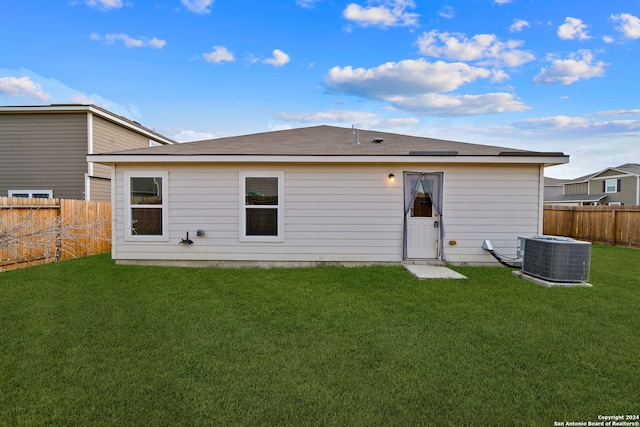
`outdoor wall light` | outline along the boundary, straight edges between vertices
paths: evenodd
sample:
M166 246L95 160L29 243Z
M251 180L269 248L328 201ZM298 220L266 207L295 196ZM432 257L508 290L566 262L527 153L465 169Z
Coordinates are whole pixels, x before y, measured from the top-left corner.
M390 182L394 182L395 180L395 175L392 173L388 175L389 180Z

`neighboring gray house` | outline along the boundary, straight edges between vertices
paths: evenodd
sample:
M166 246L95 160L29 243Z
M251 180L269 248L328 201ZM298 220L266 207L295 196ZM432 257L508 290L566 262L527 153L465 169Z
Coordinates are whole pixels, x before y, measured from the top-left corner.
M545 204L581 206L579 205L640 205L640 164L629 163L620 166L607 168L601 171L571 180L566 181L562 184L563 192L558 195L548 195L545 191Z
M105 201L110 200L111 171L109 166L87 162L86 155L92 154L161 145L173 144L173 141L135 122L93 105L51 105L47 106L0 106L0 196L61 198Z
M570 180L564 179L557 179L548 177L544 177L544 199L545 201L553 197L559 196L563 194L563 184Z
M121 263L197 265L323 263L394 263L406 260L428 260L473 265L498 263L482 246L484 239L490 239L498 253L515 256L518 237L543 233L543 167L569 162L563 153L537 152L330 126L316 126L143 149L91 155L89 161L113 166L113 210L112 257Z

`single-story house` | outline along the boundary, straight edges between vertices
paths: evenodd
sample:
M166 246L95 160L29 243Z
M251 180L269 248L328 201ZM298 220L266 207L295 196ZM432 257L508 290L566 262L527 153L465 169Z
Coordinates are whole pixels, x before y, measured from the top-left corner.
M574 206L589 205L608 205L612 206L627 205L640 205L640 164L631 163L612 167L571 180L562 181L562 192L555 194L545 193L545 204Z
M278 264L357 263L397 263L407 260L427 260L472 265L495 264L496 260L481 247L485 239L492 240L495 250L504 255L515 255L518 236L542 234L544 167L568 162L567 154L522 150L339 127L317 126L87 156L89 161L112 166L113 234L112 257L120 263L176 265Z

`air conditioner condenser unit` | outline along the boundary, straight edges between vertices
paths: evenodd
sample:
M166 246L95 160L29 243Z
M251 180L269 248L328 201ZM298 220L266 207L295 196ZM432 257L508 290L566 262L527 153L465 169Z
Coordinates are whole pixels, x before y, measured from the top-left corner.
M585 282L589 280L591 243L575 240L568 237L541 235L521 238L520 245L523 253L522 272L546 280L554 282Z

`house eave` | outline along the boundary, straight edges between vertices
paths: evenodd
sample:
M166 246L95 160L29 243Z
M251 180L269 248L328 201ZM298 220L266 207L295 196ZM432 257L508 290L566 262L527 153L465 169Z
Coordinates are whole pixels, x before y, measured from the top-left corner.
M112 154L88 155L87 161L104 164L143 163L149 164L168 163L258 163L264 164L277 163L354 163L383 164L448 163L466 163L505 164L541 164L549 166L569 163L569 156L563 155L539 156L476 156L470 155L440 156L436 155L420 156L413 155L401 156L363 156L325 155L321 156L315 155L300 156L280 155L149 155L134 155Z

